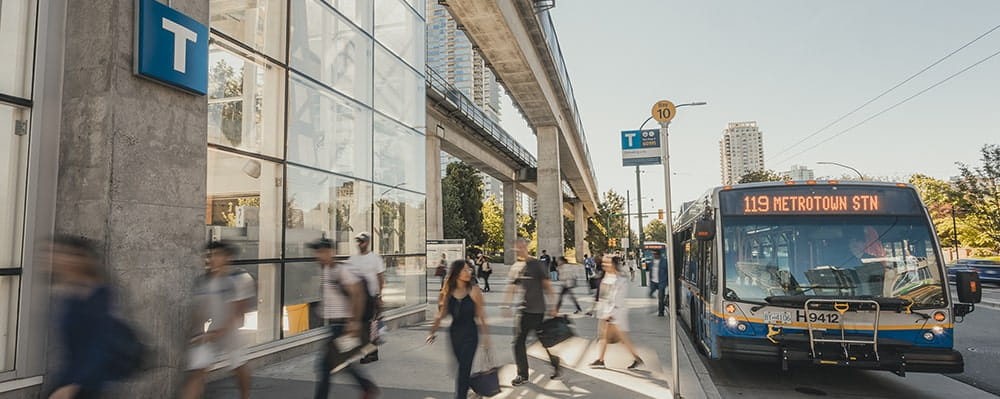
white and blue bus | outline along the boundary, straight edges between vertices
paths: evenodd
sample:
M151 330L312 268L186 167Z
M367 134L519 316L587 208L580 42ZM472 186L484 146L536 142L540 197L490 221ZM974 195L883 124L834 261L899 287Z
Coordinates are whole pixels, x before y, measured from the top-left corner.
M711 359L745 359L775 362L785 369L794 364L805 364L887 370L903 375L906 371L955 373L964 371L963 356L953 349L955 322L971 312L980 295L977 277L963 274L957 285L960 303L952 303L939 244L930 218L914 187L905 184L823 181L760 183L718 187L686 205L676 219L672 256L678 289L678 315L696 343Z

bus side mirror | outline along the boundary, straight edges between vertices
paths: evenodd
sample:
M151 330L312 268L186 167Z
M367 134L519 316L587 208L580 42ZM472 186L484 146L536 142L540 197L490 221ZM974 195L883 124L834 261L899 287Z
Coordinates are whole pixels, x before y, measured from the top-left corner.
M973 304L981 302L982 294L978 272L972 271L958 271L956 274L956 286L959 302Z
M715 238L715 221L712 219L702 219L695 222L694 234L696 239L700 241L709 241Z

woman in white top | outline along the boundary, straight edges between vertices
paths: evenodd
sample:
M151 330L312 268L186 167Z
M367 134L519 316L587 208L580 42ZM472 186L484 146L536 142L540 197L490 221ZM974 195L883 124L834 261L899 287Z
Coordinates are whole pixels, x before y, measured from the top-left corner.
M626 304L626 297L628 286L627 278L622 269L622 259L618 257L609 258L605 258L602 266L605 271L605 276L601 282L598 317L602 325L603 334L599 338L601 345L598 359L591 363L590 367L601 367L605 365L604 360L609 338L615 336L620 338L621 343L623 343L635 359L628 369L633 370L644 365L643 361L638 355L627 333L628 329L628 308Z

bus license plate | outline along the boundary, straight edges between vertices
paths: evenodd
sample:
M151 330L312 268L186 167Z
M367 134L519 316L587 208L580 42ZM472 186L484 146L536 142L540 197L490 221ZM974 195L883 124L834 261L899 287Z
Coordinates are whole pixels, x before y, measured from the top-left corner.
M823 312L813 311L807 312L803 310L796 311L796 322L823 323L835 324L840 323L841 315L837 313L829 312Z
M787 312L764 312L764 322L768 324L790 324L792 321L792 315Z

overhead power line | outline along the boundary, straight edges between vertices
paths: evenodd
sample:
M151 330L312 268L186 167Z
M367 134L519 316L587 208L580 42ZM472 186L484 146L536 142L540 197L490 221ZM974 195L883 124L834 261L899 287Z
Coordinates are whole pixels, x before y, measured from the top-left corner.
M994 53L976 62L938 82L894 104L893 105L878 112L856 124L849 127L805 149L783 159L782 162L786 161L828 142L835 138L840 136L897 107L931 90L973 68L999 55L1000 51Z
M970 41L927 66L893 86L889 88L847 113L830 122L816 131L769 157L768 160L772 160L776 157L786 152L825 131L829 128L874 102L903 85L962 50L1000 28L1000 25L997 25Z

